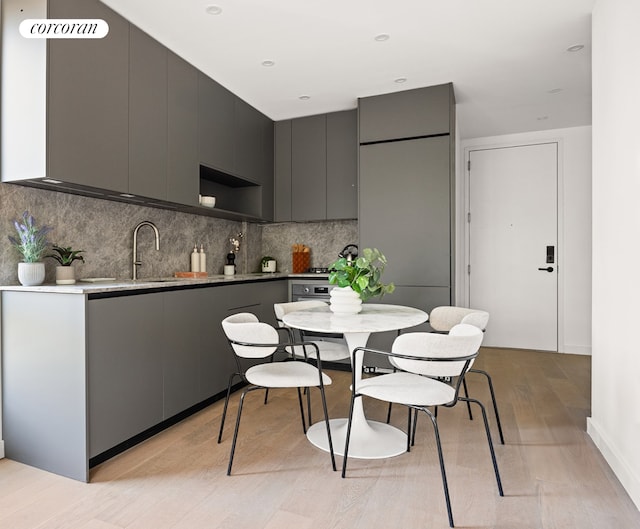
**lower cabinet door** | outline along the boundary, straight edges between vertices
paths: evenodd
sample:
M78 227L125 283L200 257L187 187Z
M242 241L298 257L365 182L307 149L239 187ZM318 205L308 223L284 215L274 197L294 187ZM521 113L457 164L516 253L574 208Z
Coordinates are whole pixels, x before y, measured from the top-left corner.
M89 300L88 305L87 333L89 357L88 367L89 423L90 458L95 456L161 422L163 418L163 384L161 354L164 336L158 331L163 315L162 293Z

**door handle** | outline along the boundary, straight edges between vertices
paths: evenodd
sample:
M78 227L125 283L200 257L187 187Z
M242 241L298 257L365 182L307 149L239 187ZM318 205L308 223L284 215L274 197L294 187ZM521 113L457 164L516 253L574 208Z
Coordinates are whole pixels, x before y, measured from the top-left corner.
M539 268L537 269L540 271L546 271L550 273L554 271L554 268L550 266L549 267Z

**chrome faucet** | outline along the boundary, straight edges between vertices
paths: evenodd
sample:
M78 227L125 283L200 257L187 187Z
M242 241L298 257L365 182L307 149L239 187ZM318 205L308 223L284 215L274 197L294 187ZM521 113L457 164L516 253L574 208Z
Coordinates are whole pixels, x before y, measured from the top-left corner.
M148 221L142 221L134 228L133 235L133 267L132 278L134 281L137 280L137 266L141 266L142 262L137 260L137 234L141 227L146 226L150 226L154 230L155 234L155 245L157 252L159 249L159 233L157 228L152 222Z

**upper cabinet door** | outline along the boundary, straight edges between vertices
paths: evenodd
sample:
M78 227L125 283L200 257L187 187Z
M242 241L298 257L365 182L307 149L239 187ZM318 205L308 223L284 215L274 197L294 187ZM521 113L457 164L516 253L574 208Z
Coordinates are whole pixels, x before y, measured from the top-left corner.
M129 61L129 23L97 0L50 0L49 18L102 18L109 24L109 32L104 39L52 39L48 41L49 49L48 161L50 178L120 192L128 192L128 129L129 107L128 103Z
M229 173L234 173L234 130L235 96L219 84L200 72L199 77L199 95L198 99L199 109L199 155L200 163L214 169Z
M163 200L167 200L167 49L137 27L130 25L129 112L129 193L141 196Z
M292 169L291 165L292 157L292 125L291 120L282 120L274 123L274 221L279 222L292 221L292 215L291 206L292 204Z
M330 113L326 115L327 141L327 147L326 190L327 194L326 219L357 219L357 159L358 153L357 130L357 110Z
M168 51L168 142L167 155L168 159L167 178L167 199L171 202L193 206L198 205L199 183L198 138L198 70L194 67L173 53Z
M359 99L359 122L360 144L365 143L397 139L406 139L441 134L447 134L453 131L452 112L454 102L453 87L451 83L446 84L363 98Z
M292 120L292 220L302 221L321 220L326 219L326 115L316 115Z
M234 171L236 175L260 183L265 178L264 171L264 162L265 158L263 150L264 146L262 122L264 116L250 105L236 97L235 102L235 125L233 130L234 136Z

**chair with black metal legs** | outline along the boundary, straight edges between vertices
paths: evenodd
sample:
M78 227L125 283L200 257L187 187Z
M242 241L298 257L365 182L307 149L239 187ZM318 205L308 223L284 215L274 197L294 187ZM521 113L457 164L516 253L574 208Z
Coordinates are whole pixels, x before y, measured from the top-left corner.
M487 326L489 319L489 313L482 310L451 306L440 306L433 309L429 316L429 324L435 333L448 333L453 326L461 323L473 325L484 332ZM504 437L492 380L487 371L475 368L471 368L468 373L475 373L484 375L487 381L501 444L504 444ZM466 378L463 381L463 389L465 396L468 396L468 390ZM387 422L390 422L391 405L389 405L387 417ZM470 420L473 418L469 403L467 406Z
M302 346L302 343L296 343L289 340L281 341L275 328L266 323L260 322L256 316L250 313L240 313L225 318L222 322L223 329L234 353L238 370L236 375L249 385L244 388L240 397L227 472L230 476L234 458L244 399L248 393L258 389L279 388L297 388L303 430L306 434L306 426L302 401L301 389L317 387L321 395L332 467L336 471L324 386L332 383L331 378L322 372L321 360L314 344L308 342L304 343L305 349L314 349L317 366L312 364L308 356L300 358L288 358L283 361L273 361L273 355L287 346ZM232 379L230 379L217 442L221 442ZM243 365L248 359L252 365L246 369Z
M364 348L354 349L352 365L356 365L355 355L369 354L386 356L394 361L397 372L362 379L356 387L356 375L352 376L352 393L342 472L343 479L346 474L352 417L356 399L364 396L408 407L407 442L407 451L409 451L412 428L411 410L424 412L431 420L434 430L443 487L450 527L454 527L454 523L437 418L429 408L435 406L454 407L459 400L477 404L481 410L488 444L497 484L499 495L503 496L502 485L485 409L482 403L475 399L460 396L460 389L466 373L477 355L484 335L476 326L461 324L453 327L447 335L433 333L413 332L402 334L395 339L390 353ZM446 377L451 383L443 382Z

